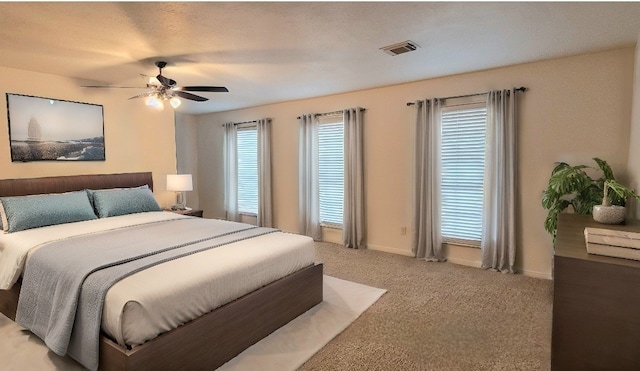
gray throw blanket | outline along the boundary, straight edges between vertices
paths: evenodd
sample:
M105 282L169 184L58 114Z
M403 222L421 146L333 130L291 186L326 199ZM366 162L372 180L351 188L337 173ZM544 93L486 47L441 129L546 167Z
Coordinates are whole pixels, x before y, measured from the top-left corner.
M230 243L277 231L269 228L260 228L240 223L198 218L191 218L157 222L104 232L80 236L51 243L40 248L31 255L25 267L16 317L16 322L41 338L51 350L60 355L68 354L90 370L98 369L99 353L99 337L103 305L107 290L121 279L146 268L184 256Z

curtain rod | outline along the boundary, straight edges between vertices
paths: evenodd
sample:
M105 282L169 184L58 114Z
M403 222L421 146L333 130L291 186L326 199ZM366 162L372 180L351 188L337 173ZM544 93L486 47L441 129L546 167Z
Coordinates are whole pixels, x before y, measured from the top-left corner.
M250 120L252 121L236 122L238 123L232 122L231 124L235 125L248 124L252 123L256 123L260 120ZM271 118L267 118L265 119L271 121ZM224 124L220 125L222 126L226 125Z
M460 98L476 96L488 94L490 92L486 92L482 93L470 94L464 95L452 96L448 97L438 98L436 99L449 99ZM517 88L513 88L514 90L515 91L519 91L524 92L528 89L525 87L521 87ZM407 102L406 105L408 106L415 105L415 102Z
M337 110L339 111L335 111L324 113L319 113L313 115L315 116L324 116L336 114L345 112L343 111L345 110ZM361 113L367 110L364 108L360 108ZM301 116L298 116L297 119L301 119Z

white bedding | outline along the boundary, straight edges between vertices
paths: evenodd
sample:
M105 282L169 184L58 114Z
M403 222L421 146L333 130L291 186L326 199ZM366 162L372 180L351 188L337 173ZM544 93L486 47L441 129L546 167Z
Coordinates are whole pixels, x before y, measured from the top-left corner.
M121 280L108 291L103 311L102 330L123 345L138 345L182 324L200 316L228 302L309 265L314 263L314 243L309 237L277 232L219 247L155 266ZM72 236L124 227L135 224L189 217L167 212L149 212L46 227L7 234L0 234L0 289L9 289L20 275L28 254L47 242L66 238Z

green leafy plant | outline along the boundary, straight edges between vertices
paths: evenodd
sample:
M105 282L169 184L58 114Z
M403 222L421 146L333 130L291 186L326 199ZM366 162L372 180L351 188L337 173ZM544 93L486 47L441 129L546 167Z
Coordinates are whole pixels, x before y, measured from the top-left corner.
M545 228L555 239L557 228L558 215L570 206L579 214L591 214L594 206L603 202L605 187L614 191L607 194L610 204L624 206L627 196L637 196L634 192L623 186L615 180L613 172L607 162L598 158L593 158L603 175L596 179L591 178L584 170L594 168L584 165L573 166L561 161L553 170L548 182L548 187L543 193L542 206L549 211L544 223Z
M636 200L640 201L640 197L635 191L631 190L624 186L619 183L613 179L607 179L604 184L604 193L602 204L603 205L607 206L612 204L609 193L609 190L613 191L616 195L624 201L631 197L635 198Z

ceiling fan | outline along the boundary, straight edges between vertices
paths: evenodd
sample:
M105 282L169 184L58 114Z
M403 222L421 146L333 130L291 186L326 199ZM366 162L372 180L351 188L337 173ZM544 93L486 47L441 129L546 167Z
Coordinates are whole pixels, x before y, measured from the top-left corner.
M149 78L145 87L109 86L98 86L94 85L82 87L91 88L146 88L151 89L144 93L128 98L131 99L147 97L146 104L152 107L160 110L164 108L162 101L168 100L173 108L176 108L182 103L178 97L194 101L201 102L207 101L209 99L189 92L226 92L230 91L226 87L214 86L178 86L176 81L162 75L162 69L166 67L167 62L163 61L158 61L154 63L159 68L159 73L156 77L151 77L141 74L142 77Z

